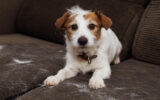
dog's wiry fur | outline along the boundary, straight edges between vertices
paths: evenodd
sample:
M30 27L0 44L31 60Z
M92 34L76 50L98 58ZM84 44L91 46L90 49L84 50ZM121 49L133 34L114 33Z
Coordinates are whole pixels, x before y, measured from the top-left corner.
M59 70L57 74L53 76L49 76L44 82L45 85L55 85L59 84L59 82L77 75L77 73L81 72L85 73L89 71L93 71L93 75L89 81L89 87L92 88L96 89L100 88L105 87L104 79L106 79L110 78L111 72L110 63L113 62L116 64L120 63L119 55L121 51L122 47L120 42L113 31L110 28L112 24L112 23L111 19L107 17L102 13L98 11L94 11L84 10L77 6L74 6L66 12L63 16L58 19L57 20L55 24L57 28L65 30L66 36L65 34L66 43L66 47L67 51L66 56L66 64L64 68L60 70ZM85 60L77 56L82 53L84 53L88 56L91 56L96 54L97 56L96 58L92 59L92 61L90 64ZM78 39L82 36L86 37L88 41L86 45L82 48L78 43ZM72 27L73 24L75 24L79 27L75 30L73 30ZM94 29L89 29L89 24L93 24L95 25Z

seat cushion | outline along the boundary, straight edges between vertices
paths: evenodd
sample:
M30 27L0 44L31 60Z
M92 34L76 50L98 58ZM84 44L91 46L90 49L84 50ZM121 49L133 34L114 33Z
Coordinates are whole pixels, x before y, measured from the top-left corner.
M150 5L146 9L139 26L137 31L133 47L133 56L138 59L141 60L146 61L151 63L160 64L160 1L158 0L153 0Z
M143 7L137 3L133 2L130 2L130 0L94 0L94 3L93 0L26 0L23 5L21 9L17 18L17 26L16 24L17 31L23 33L41 38L59 43L64 43L64 32L60 30L57 30L54 24L57 18L61 17L66 11L66 9L78 4L81 7L85 9L100 9L103 13L111 18L113 22L113 24L112 28L115 32L119 38L123 45L123 50L121 54L121 58L123 59L130 56L131 52L131 48L136 28L143 11ZM146 2L145 0L141 0L141 4L145 4Z
M27 91L38 86L39 86L48 75L56 73L58 69L62 68L64 63L64 52L65 54L64 46L48 42L22 35L18 34L13 34L15 35L1 35L0 38L0 99L2 100L7 98L11 96L14 96Z
M112 75L110 79L106 80L105 79L106 87L101 89L96 90L88 88L88 81L91 76L90 74L84 75L78 75L78 76L71 79L66 80L56 86L45 86L39 87L30 91L19 97L15 100L158 100L160 97L159 93L160 87L160 76L159 71L160 73L160 67L157 65L147 63L135 60L136 59L132 59L125 61L117 65L113 65L112 68Z

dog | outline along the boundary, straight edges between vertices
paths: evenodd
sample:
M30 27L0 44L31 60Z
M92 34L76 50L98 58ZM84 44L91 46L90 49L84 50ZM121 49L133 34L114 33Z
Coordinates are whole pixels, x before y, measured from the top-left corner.
M106 16L101 12L97 10L93 11L88 10L84 10L78 6L75 6L70 9L69 8L65 14L61 17L56 20L55 25L58 29L61 29L65 31L66 49L67 50L66 55L66 64L64 68L60 70L59 70L57 74L53 76L49 76L44 82L44 85L57 85L62 81L66 79L68 79L75 76L80 72L85 73L91 71L93 72L93 74L89 81L89 87L95 89L101 88L105 87L104 79L109 79L111 75L111 70L110 65L112 62L116 64L120 63L120 60L119 55L122 49L122 46L119 40L115 34L111 29L112 22L110 18Z

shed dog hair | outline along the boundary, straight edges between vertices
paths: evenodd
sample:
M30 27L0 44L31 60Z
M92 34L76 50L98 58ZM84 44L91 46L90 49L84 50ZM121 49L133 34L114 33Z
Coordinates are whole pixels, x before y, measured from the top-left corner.
M79 72L85 73L91 71L94 73L89 81L89 87L92 88L96 89L105 87L104 79L109 79L111 75L111 72L110 63L114 62L116 64L120 63L119 53L120 54L122 47L122 46L119 40L115 34L110 28L112 24L112 22L110 18L106 16L101 12L96 10L95 11L85 10L84 10L78 6L75 6L70 9L69 8L65 14L61 17L56 20L55 25L58 29L61 29L65 31L66 47L67 52L66 53L66 64L64 68L60 70L59 70L57 74L53 76L49 76L44 82L45 85L57 85L62 81L69 78L76 76Z

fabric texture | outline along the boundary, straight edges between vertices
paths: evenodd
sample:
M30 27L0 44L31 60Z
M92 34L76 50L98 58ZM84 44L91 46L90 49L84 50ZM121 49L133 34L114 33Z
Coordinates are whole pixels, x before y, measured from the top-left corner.
M66 80L56 86L45 86L39 87L31 91L30 91L19 97L15 100L159 100L160 96L159 94L160 86L160 77L159 70L160 72L160 67L156 65L143 62L135 60L136 59L131 59L121 63L118 65L113 65L112 68L112 75L110 79L106 80L105 79L106 86L105 88L96 90L88 88L88 83L89 79L91 76L90 74L77 76L71 79Z
M12 33L15 32L15 26L17 14L19 10L23 0L0 0L0 34Z
M121 1L126 1L138 4L145 6L143 7L147 6L147 4L151 1L149 0L123 0Z
M64 46L52 43L51 43L37 39L31 38L27 36L16 34L12 35L1 35L0 38L0 100L3 100L9 97L17 95L23 93L41 85L45 78L50 75L55 73L61 68L63 68L64 62L64 52L65 54Z
M81 7L85 9L92 9L90 10L98 9L100 10L106 15L112 19L113 23L112 29L113 29L121 41L123 45L123 50L121 55L121 59L124 59L132 55L128 55L131 51L131 47L136 28L140 17L143 12L143 8L140 4L127 1L128 0L77 0L26 0L22 6L22 8L17 18L17 21L16 28L18 32L23 33L37 37L56 42L57 43L64 43L64 32L55 28L54 23L55 22L57 18L61 17L66 10L66 8L69 8L75 5L79 5Z
M160 1L158 0L153 0L150 5L149 5L145 11L145 12L138 28L135 39L133 47L133 56L138 59L141 60L146 61L151 63L160 64Z

